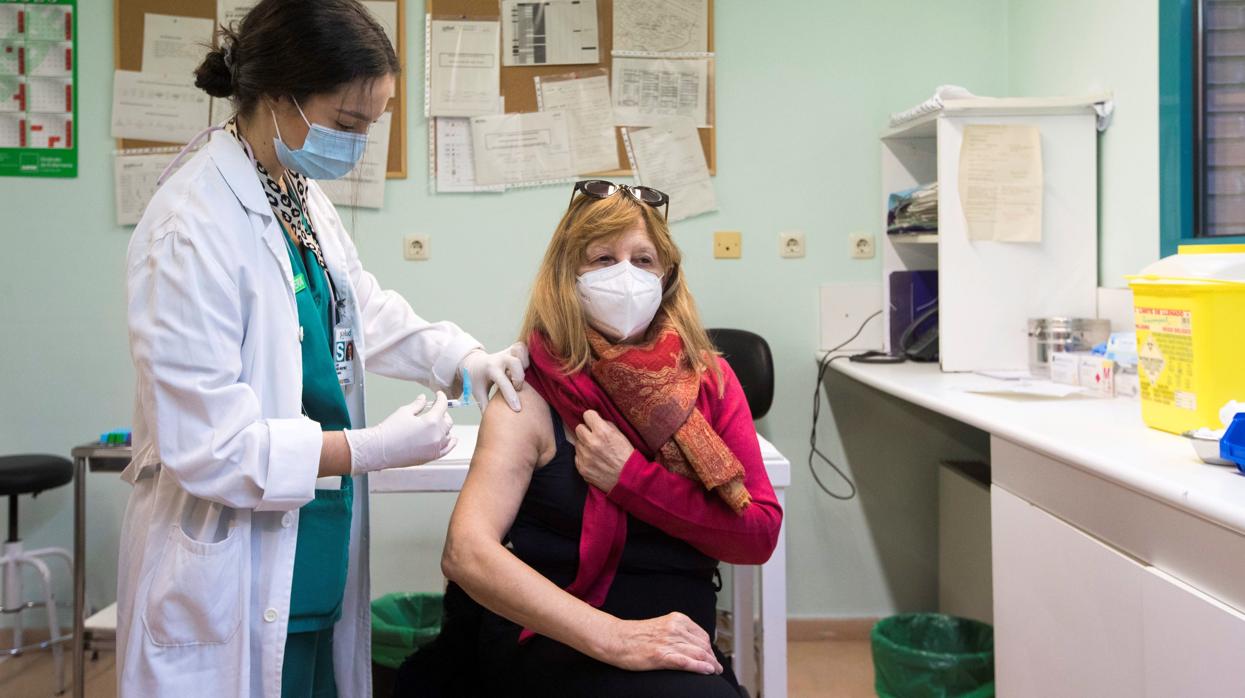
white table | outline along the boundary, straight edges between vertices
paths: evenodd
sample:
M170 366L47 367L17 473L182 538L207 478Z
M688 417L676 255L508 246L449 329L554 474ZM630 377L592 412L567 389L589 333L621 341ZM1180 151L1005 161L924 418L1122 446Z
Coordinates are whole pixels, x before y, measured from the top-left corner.
M769 561L760 566L760 614L758 626L754 608L755 588L755 566L732 566L734 648L732 658L738 680L754 694L768 698L785 698L787 694L787 656L786 548L784 523L774 552ZM457 492L461 490L476 443L478 427L471 425L456 425L452 431L458 439L457 447L444 458L428 465L380 471L369 476L370 492L377 493L420 492ZM785 507L785 490L790 484L790 462L768 441L758 436L764 462L779 503ZM752 649L755 645L758 627L761 633L761 665L758 670Z

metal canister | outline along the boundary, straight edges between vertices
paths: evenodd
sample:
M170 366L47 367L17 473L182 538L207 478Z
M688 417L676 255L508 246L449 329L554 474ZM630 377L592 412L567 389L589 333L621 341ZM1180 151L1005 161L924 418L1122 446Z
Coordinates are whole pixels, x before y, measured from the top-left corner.
M1110 336L1110 321L1104 319L1051 317L1030 319L1028 325L1030 369L1035 376L1045 376L1049 371L1050 358L1052 354L1060 352L1088 351L1098 344L1107 341Z

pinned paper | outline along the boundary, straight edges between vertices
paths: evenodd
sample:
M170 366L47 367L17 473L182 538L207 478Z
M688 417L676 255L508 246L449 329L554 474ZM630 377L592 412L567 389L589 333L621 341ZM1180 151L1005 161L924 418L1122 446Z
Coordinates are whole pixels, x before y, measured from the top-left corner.
M707 0L616 0L613 4L613 50L618 51L650 52L669 53L706 52L708 48L708 27L709 21Z
M568 115L561 111L507 114L471 118L471 127L476 183L486 185L518 185L568 179L575 174L571 156Z
M1009 242L1040 242L1042 238L1043 173L1040 130L1037 126L970 124L964 127L959 166L959 192L969 240Z
M427 68L428 72L428 116L473 116L498 113L500 102L499 25L497 21L445 21L433 20L430 24Z
M336 180L318 180L318 184L332 203L341 206L350 206L383 209L387 168L392 112L385 112L370 128L364 154L359 163L345 176Z
M705 159L704 152L695 124L687 117L670 117L653 127L642 129L624 129L631 164L640 184L665 192L670 197L669 221L674 222L717 209L716 197Z
M541 111L566 111L569 117L570 135L573 166L577 175L618 169L619 158L608 77L603 70L599 74L581 77L575 75L536 79L538 101Z
M213 19L146 13L144 19L142 62L142 71L177 76L188 84L192 84L194 71L203 60L211 43L214 25Z

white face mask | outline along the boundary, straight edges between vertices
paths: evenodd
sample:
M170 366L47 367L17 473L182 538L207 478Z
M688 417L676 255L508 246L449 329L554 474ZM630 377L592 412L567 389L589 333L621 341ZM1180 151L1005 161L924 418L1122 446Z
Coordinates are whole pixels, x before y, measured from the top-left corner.
M594 270L577 277L577 289L581 304L592 326L613 341L624 341L642 333L652 321L661 304L663 292L661 278L653 273L637 268L627 261L623 261L606 268Z

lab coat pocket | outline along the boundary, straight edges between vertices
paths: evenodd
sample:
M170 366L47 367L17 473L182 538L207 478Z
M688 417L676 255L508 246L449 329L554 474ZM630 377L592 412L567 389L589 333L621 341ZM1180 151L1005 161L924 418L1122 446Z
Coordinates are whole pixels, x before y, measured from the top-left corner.
M241 623L243 570L241 563L241 538L238 526L232 526L224 539L218 542L207 543L191 539L178 524L172 524L161 561L157 565L147 596L143 617L144 626L152 643L161 646L216 645L228 643L236 636Z

